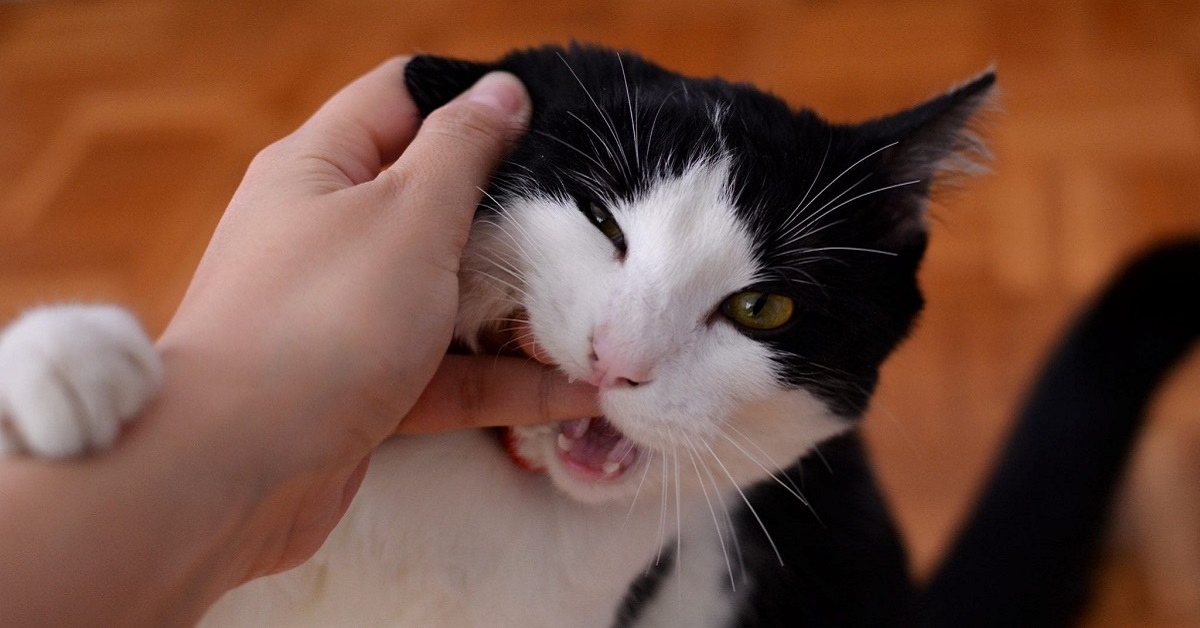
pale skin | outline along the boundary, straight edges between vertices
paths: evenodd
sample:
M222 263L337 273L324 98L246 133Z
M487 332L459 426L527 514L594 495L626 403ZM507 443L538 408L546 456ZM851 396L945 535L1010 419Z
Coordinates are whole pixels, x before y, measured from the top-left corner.
M534 360L446 355L457 303L457 269L472 215L490 173L522 132L531 112L528 97L515 77L496 73L422 122L402 83L404 59L392 59L339 92L296 132L265 149L254 159L209 245L177 313L157 343L166 368L165 384L155 400L112 450L62 464L19 458L0 461L0 616L13 625L190 625L222 593L248 579L293 567L312 555L339 520L360 483L372 450L390 435L562 420L599 414L594 388L572 384Z

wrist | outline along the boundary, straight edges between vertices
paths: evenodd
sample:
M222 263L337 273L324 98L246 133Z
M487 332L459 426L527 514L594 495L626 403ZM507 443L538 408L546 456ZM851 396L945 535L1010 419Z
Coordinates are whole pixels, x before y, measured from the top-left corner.
M143 475L157 476L158 500L166 506L162 526L175 537L176 557L162 565L162 573L153 583L163 607L147 610L150 623L194 623L209 605L228 590L259 573L263 554L269 551L270 526L263 518L263 505L280 492L286 476L280 465L273 464L283 447L268 447L251 416L261 408L260 396L249 383L222 369L201 350L159 344L165 376L159 395L126 436L118 451L142 452Z

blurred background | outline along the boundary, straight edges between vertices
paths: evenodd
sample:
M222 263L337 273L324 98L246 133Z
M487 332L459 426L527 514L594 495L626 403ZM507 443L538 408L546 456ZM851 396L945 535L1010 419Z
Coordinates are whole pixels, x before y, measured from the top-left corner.
M390 55L421 51L488 60L511 48L574 38L634 50L684 73L748 81L837 121L855 121L913 104L994 65L999 71L1002 112L992 118L988 133L995 156L993 172L942 198L934 209L933 242L923 276L930 304L918 330L889 363L866 429L883 482L907 540L917 575L927 573L965 510L1041 358L1064 325L1123 259L1164 236L1200 232L1200 3L1085 0L1067 3L1020 1L580 0L550 3L511 0L351 1L35 0L0 4L0 321L33 304L81 299L118 301L132 307L156 333L171 315L226 203L254 152L292 129L338 88ZM1193 358L1164 390L1128 483L1087 626L1200 626L1200 360Z

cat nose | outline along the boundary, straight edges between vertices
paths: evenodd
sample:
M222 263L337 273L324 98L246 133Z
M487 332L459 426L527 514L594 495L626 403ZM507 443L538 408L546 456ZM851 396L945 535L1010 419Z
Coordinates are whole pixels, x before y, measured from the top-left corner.
M589 383L603 390L615 388L636 387L647 383L651 380L652 362L644 357L637 356L612 342L605 328L601 327L596 330L592 343L591 364L591 373L588 379Z

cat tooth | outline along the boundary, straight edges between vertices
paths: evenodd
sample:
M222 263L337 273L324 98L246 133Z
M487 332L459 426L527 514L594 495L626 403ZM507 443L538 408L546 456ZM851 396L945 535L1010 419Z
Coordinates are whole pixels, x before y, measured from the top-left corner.
M601 465L601 469L605 475L609 475L613 474L620 469L620 463L611 460L607 461Z
M557 438L557 442L558 448L564 451L570 451L573 444L573 440L562 433L560 433Z

